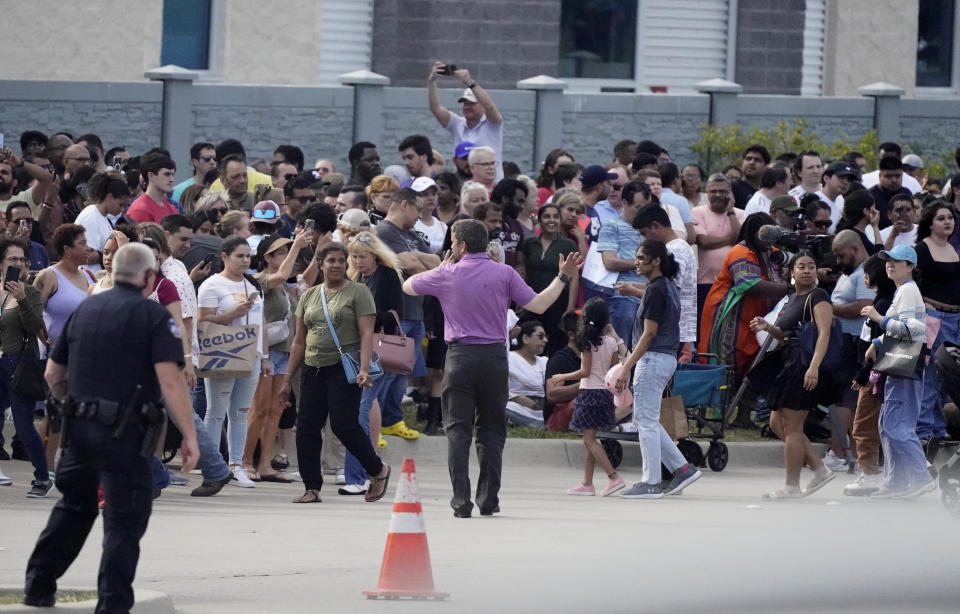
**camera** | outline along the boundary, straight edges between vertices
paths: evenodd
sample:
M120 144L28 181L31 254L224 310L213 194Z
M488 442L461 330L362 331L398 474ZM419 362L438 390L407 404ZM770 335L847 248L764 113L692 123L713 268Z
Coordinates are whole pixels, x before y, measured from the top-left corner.
M440 70L440 74L447 76L452 76L457 69L457 66L454 64L444 64Z
M812 254L818 269L828 269L832 271L836 269L836 260L832 250L833 234L818 235L811 234L801 213L797 220L794 231L788 231L777 225L763 225L758 232L758 239L780 248L770 253L770 262L782 270L790 265L801 251L807 251Z

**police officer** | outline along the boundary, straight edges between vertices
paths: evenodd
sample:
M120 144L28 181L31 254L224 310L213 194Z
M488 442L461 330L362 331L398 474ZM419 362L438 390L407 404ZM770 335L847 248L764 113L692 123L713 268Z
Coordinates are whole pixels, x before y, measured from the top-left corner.
M179 329L163 307L146 298L152 291L156 275L156 259L151 249L135 242L121 247L114 256L112 271L115 288L84 300L70 316L50 355L45 375L53 397L62 400L64 420L63 436L64 448L57 470L56 486L64 496L54 507L27 565L24 605L47 607L54 605L57 579L64 574L80 551L98 514L98 485L102 485L105 499L103 549L98 580L98 603L95 612L128 612L135 602L132 587L139 556L139 542L146 529L151 510L153 486L149 458L155 445L156 428L163 416L159 408L161 394L184 437L181 449L184 473L196 465L198 449L190 399L181 370L184 364Z

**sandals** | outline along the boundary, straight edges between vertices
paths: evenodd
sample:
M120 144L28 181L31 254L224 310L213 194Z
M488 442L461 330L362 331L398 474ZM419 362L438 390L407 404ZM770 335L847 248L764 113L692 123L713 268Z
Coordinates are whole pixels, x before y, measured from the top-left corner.
M288 476L282 472L275 472L277 473L263 474L259 474L259 481L265 482L284 483L291 483L294 481Z
M247 475L251 481L256 482L261 482L262 479L260 475L256 470L252 468L248 468L244 467L245 472L246 471Z
M321 499L319 495L319 490L314 490L308 489L301 495L297 497L292 500L293 503L320 503Z
M273 469L277 471L281 471L289 467L289 462L287 454L275 454L271 461L271 465Z
M365 502L375 502L380 500L385 495L387 488L391 472L390 466L385 464L387 474L382 477L371 477L370 481L370 485L365 495Z
M803 496L807 496L814 493L831 481L836 478L837 474L827 469L826 475L819 479L816 475L812 478L803 492Z

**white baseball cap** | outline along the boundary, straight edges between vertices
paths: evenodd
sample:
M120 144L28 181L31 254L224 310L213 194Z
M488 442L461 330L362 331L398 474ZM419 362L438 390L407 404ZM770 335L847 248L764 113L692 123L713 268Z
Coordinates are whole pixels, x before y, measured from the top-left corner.
M437 185L433 179L429 177L419 177L412 182L411 187L415 192L420 193L424 192L431 187L435 187Z

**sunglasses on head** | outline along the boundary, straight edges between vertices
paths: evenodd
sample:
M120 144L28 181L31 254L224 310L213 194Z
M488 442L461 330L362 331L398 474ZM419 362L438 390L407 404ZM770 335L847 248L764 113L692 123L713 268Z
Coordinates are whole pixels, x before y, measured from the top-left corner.
M255 209L253 212L253 219L274 219L278 216L276 210L272 209L265 209L259 210Z
M359 242L364 243L371 243L372 239L369 235L365 234L357 234L351 236L348 240L349 243Z

